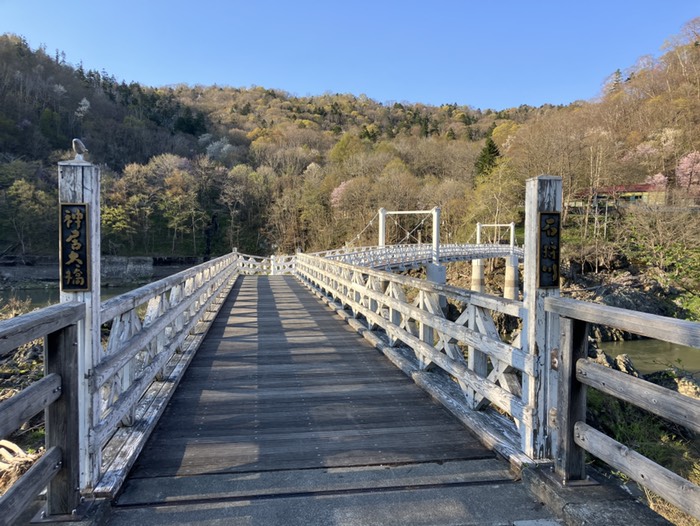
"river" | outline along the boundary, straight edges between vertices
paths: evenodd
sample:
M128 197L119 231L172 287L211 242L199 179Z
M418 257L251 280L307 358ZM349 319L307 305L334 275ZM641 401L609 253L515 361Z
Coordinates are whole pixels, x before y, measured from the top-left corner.
M641 373L645 374L665 369L670 365L675 366L695 374L700 373L700 349L672 344L656 340L628 340L630 341L606 342L599 343L600 348L613 357L620 354L627 354L631 359L634 365Z
M0 308L3 306L12 298L22 301L30 300L32 309L45 307L60 302L60 292L58 288L33 288L29 289L21 288L12 288L8 289L0 290ZM126 287L113 287L103 288L101 292L101 301L105 300L127 292L137 287L135 286L128 286Z

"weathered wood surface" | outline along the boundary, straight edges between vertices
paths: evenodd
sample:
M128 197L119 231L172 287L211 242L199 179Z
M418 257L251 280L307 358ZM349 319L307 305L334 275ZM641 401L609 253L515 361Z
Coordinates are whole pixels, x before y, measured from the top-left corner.
M17 518L23 513L26 508L47 485L51 479L57 475L61 466L62 451L55 447L50 449L12 486L0 498L0 525L5 526L14 525Z
M35 339L41 338L50 333L77 322L85 316L85 304L75 302L51 306L0 322L0 358L20 346Z
M25 422L43 410L60 396L61 378L58 374L51 374L34 383L10 398L0 403L0 437L4 437L15 431Z
M76 325L72 325L46 336L46 372L50 375L59 375L62 380L59 399L50 406L46 413L45 427L46 431L46 446L48 450L56 448L62 451L61 468L48 485L46 515L70 515L80 502L79 481L80 470L79 461L79 442L78 415L80 408L78 393L79 378L78 371L78 329Z
M539 247L540 233L539 214L545 212L560 212L562 208L562 178L543 175L526 181L526 202L524 274L523 278L523 304L525 312L521 335L522 349L538 360L536 374L524 376L522 381L523 401L534 410L535 421L522 435L522 449L530 458L540 459L549 458L558 453L554 450L558 442L555 428L548 426L549 410L557 408L558 380L557 372L552 366L552 352L559 344L559 334L558 317L547 315L545 309L546 298L560 295L559 288L539 288Z
M493 457L492 453L440 406L324 306L291 277L245 278L227 301L131 473L131 479L187 475L248 472L458 460Z
M696 518L700 518L700 487L659 465L642 455L582 422L576 422L574 430L575 441L577 445L599 458L614 468L621 471L640 484L661 496L668 501Z
M526 373L534 370L536 362L529 355L488 335L462 325L463 320L459 323L451 322L436 313L439 307L424 309L426 303L425 298L439 296L447 288L423 280L363 269L336 262L329 262L318 257L299 255L297 261L297 274L311 286L327 292L352 310L354 315L361 314L370 324L382 327L392 343L401 341L414 350L423 368L432 363L444 370L518 421L525 421L529 425L532 420L531 408L523 404L518 396L498 385L484 373L480 375L471 369L463 359L457 360L426 341L431 339L424 329L429 328L440 335L441 343L437 344L441 350L452 341L470 344L505 364L514 366ZM387 283L386 293L379 293L362 281L365 274L368 280L375 277ZM414 285L418 290L416 299L412 304L407 301L402 287ZM378 305L377 312L367 307L373 299Z
M662 316L566 298L547 298L545 301L546 309L561 316L578 319L590 323L603 325L642 336L677 344L700 348L700 324L692 321L674 319Z
M622 372L611 369L584 358L577 361L576 368L576 373L578 381L617 398L631 403L664 418L700 433L700 400L685 396L674 391Z
M94 491L95 495L101 497L113 497L119 490L163 412L167 404L180 382L184 373L200 345L206 336L218 312L233 287L237 286L236 277L225 274L227 277L208 300L200 305L200 310L204 311L202 317L193 317L182 330L189 333L182 343L180 352L166 352L173 356L163 367L161 377L149 386L134 408L134 424L129 427L119 427L103 450L103 474ZM165 348L173 345L172 341L167 346L163 344L163 349L157 357L166 354Z
M15 520L48 484L47 505L49 513L71 513L79 501L78 424L78 330L77 323L85 316L85 304L65 303L43 309L0 323L0 339L8 349L39 337L46 336L46 375L41 379L0 405L0 438L16 430L22 423L46 408L46 453L6 491L0 500L0 524L13 524Z
M586 479L585 452L580 448L575 447L573 425L579 421L586 421L586 386L576 381L576 361L587 356L589 327L587 323L565 318L560 321L561 329L560 347L562 350L558 359L559 375L560 375L557 412L559 429L558 438L558 454L555 458L555 471L562 481Z

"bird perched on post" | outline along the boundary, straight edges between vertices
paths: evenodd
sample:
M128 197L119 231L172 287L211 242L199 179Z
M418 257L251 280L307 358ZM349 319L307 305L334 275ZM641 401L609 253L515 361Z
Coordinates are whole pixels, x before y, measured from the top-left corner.
M88 150L82 141L75 137L72 141L72 147L76 155L75 159L79 160L83 160L83 154L88 152Z

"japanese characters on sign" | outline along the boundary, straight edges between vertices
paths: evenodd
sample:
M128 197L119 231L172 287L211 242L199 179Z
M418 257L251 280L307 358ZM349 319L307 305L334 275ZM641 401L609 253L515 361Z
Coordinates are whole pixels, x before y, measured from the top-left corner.
M90 267L87 237L88 229L88 216L87 203L62 203L60 209L60 219L61 223L60 230L60 283L62 291L69 292L90 291Z
M559 212L541 212L539 216L538 270L538 288L555 288L559 287L560 268L560 243L561 217Z

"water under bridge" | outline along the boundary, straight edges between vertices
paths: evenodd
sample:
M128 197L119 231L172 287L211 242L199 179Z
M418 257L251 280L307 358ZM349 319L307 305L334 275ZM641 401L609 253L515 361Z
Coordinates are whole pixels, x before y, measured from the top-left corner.
M560 298L558 288L542 281L540 232L561 204L560 180L546 177L529 180L525 245L448 245L439 247L420 245L383 246L261 258L235 252L101 303L70 301L0 323L0 356L35 338L46 336L46 377L0 406L0 430L5 437L46 406L47 452L0 500L1 520L10 525L46 486L44 512L48 521L98 515L105 524L519 524L587 523L592 524L664 524L663 520L627 497L589 478L584 454L594 455L694 515L700 515L698 487L586 424L586 388L599 389L699 432L700 404L695 400L599 365L586 358L589 324L607 325L647 337L700 347L700 324ZM467 289L394 271L405 268L439 266L448 261L473 261L472 288ZM482 292L483 259L503 258L506 268L505 297Z

